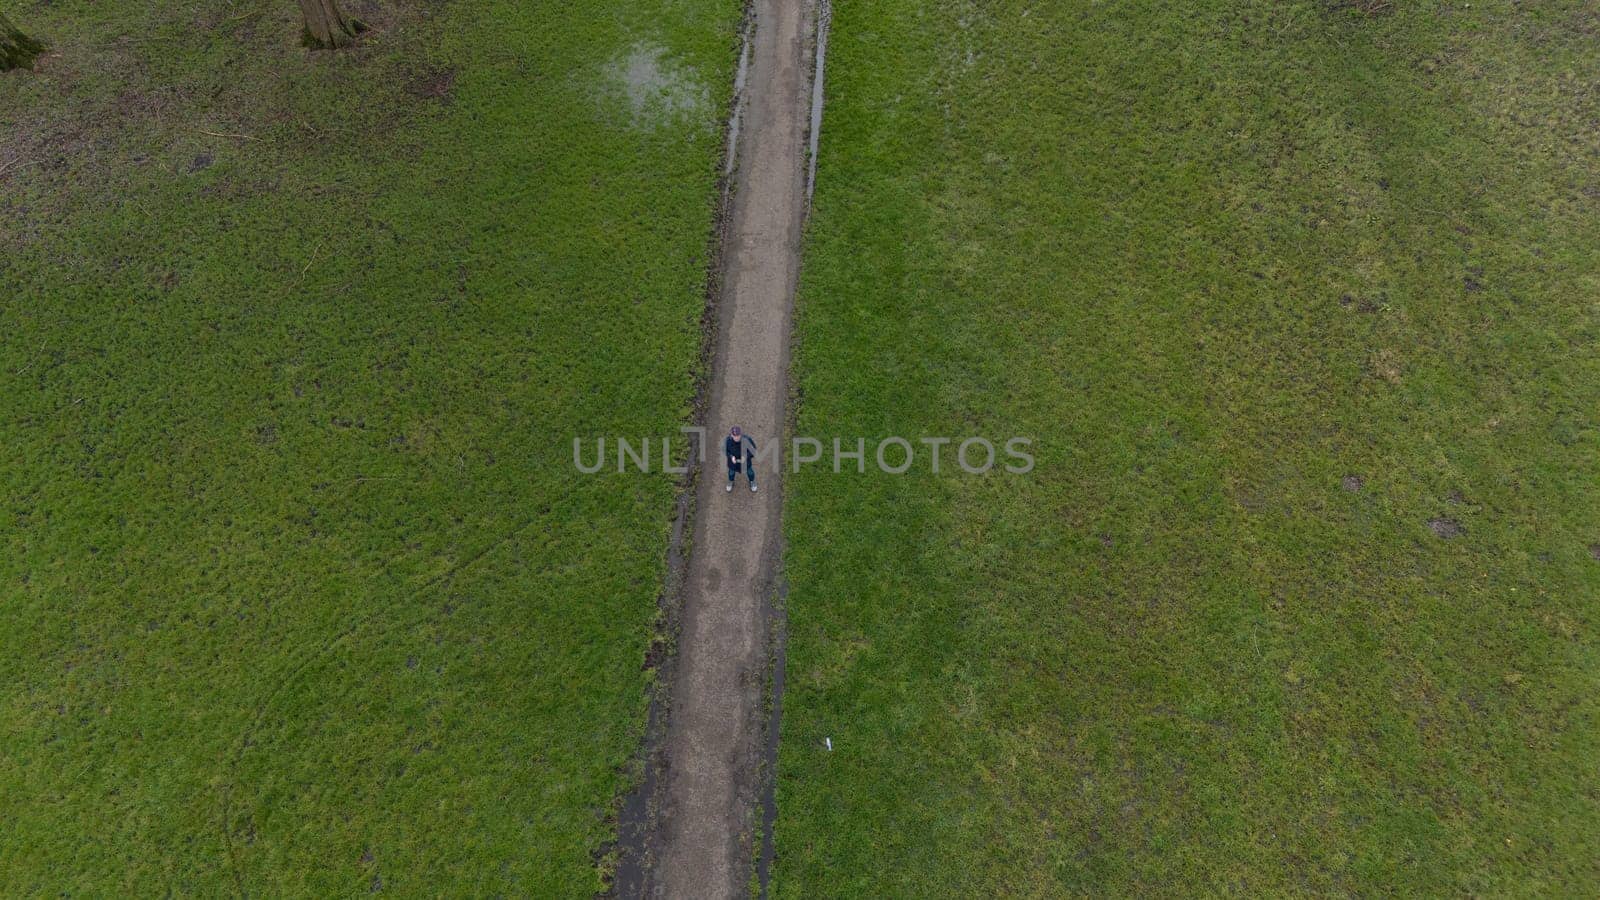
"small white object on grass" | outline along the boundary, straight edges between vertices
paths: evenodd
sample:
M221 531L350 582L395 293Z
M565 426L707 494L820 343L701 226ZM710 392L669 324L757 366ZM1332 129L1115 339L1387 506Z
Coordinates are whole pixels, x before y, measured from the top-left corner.
M831 738L825 736L825 743L826 749L830 752L832 751Z

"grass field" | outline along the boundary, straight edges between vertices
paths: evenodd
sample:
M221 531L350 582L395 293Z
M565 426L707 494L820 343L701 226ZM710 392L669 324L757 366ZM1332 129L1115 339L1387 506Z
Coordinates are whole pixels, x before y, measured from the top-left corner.
M1373 15L1332 3L839 2L835 10L820 171L797 314L798 428L810 436L1031 436L1038 465L1032 476L929 474L925 455L907 476L832 474L815 464L791 482L786 515L789 651L779 776L778 896L1116 896L1189 893L1593 896L1600 883L1600 337L1600 17L1592 3L1392 3Z
M600 885L596 858L643 727L646 646L651 634L675 487L669 476L573 478L572 436L671 434L688 413L698 359L708 243L739 7L723 0L574 4L347 2L372 29L357 48L332 55L301 50L293 2L20 2L7 7L14 21L53 46L36 71L0 77L0 604L0 894L327 896L377 890L452 895L588 896Z

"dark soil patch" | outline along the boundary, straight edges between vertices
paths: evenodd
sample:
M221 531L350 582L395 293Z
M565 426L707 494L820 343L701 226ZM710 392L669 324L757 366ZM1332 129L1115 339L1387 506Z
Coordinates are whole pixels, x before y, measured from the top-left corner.
M449 102L457 71L453 68L426 70L408 81L405 86L405 92L420 99Z
M668 651L665 641L659 637L652 641L647 649L644 661L642 665L642 670L648 671L656 669L666 657Z
M1343 294L1339 300L1341 307L1354 310L1361 313L1373 313L1379 311L1379 304L1368 298L1359 298L1349 294Z
M1597 560L1600 560L1600 543L1594 543L1589 546L1589 550L1591 557Z
M1357 475L1351 474L1344 476L1341 480L1341 485L1343 489L1349 492L1358 492L1364 487L1364 478Z
M1464 533L1464 528L1460 523L1453 519L1442 517L1436 517L1429 520L1428 524L1431 531L1438 537L1445 539L1454 538Z
M215 155L209 152L205 152L196 155L189 165L188 170L189 173L195 173L210 167L215 163Z

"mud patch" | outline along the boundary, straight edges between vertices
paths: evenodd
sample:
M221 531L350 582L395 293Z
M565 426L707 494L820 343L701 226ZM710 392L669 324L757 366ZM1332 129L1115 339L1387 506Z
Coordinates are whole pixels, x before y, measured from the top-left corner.
M444 68L425 71L408 80L405 86L406 93L419 99L440 101L447 104L450 100L456 76L455 68Z
M1594 543L1589 546L1589 552L1592 558L1600 562L1600 543Z
M1358 312L1368 314L1377 312L1381 306L1371 298L1359 297L1347 293L1341 296L1339 300L1340 306L1347 309L1353 309Z
M1344 490L1352 493L1361 491L1364 486L1364 478L1358 475L1350 474L1344 476L1341 480L1341 485Z
M1462 535L1465 530L1459 522L1453 519L1444 517L1436 517L1429 520L1428 525L1435 536L1444 539L1451 539Z
M681 122L697 121L703 124L711 107L710 89L691 70L672 61L662 47L645 42L635 43L626 56L612 62L608 68L607 79L626 101L631 114L631 124L636 128L649 129Z

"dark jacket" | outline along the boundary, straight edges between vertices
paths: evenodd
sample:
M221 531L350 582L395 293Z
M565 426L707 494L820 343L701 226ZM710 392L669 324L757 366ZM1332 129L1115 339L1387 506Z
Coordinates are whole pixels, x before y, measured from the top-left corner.
M730 435L725 440L724 458L728 461L729 470L737 472L741 470L740 464L732 461L736 459L741 461L745 459L746 453L745 444L751 452L757 449L754 441L748 435L744 435L740 438L735 438Z

